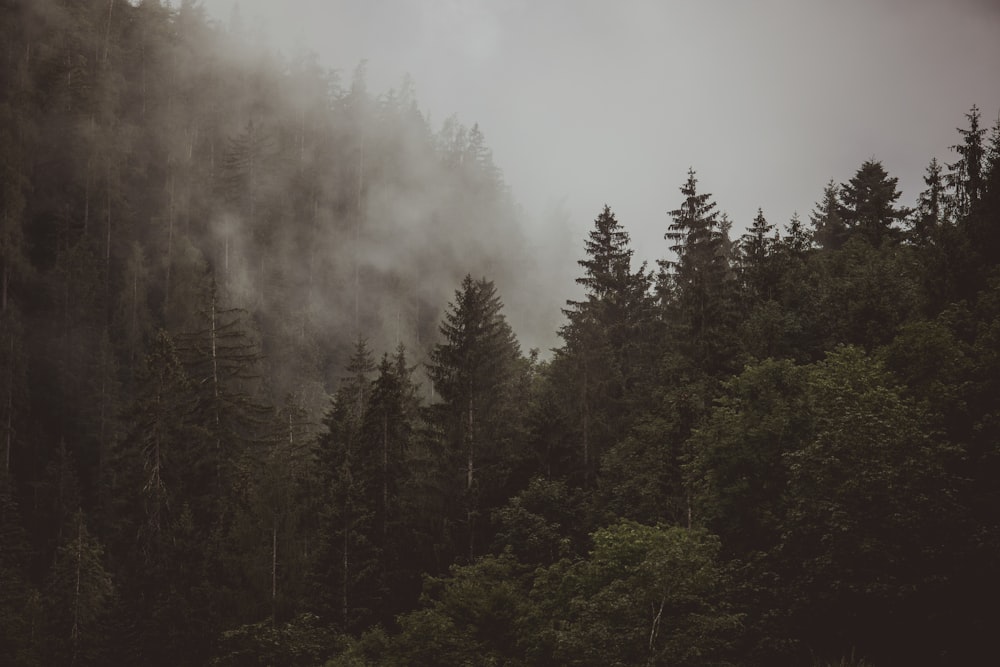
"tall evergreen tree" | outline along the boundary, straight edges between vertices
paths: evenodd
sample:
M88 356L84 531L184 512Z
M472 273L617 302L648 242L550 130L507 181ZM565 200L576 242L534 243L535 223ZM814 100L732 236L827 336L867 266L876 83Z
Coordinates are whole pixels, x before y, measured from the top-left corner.
M318 449L324 500L319 550L315 567L319 588L316 602L320 611L336 617L342 628L353 629L371 618L370 606L375 559L373 537L374 508L366 501L364 490L371 477L372 453L361 446L361 431L364 417L371 395L370 374L376 369L365 339L359 336L341 385L324 420L327 431L320 438Z
M768 300L773 296L777 280L777 266L775 260L775 248L779 239L772 232L775 226L768 222L761 208L758 212L747 231L739 240L740 273L744 290L752 300Z
M466 275L440 326L442 340L431 352L431 364L428 371L442 402L435 406L433 419L439 424L444 434L442 462L450 483L454 507L464 509L464 516L454 517L461 523L465 558L471 560L492 542L488 512L503 500L521 436L522 418L519 398L524 389L524 364L519 345L502 311L503 305L493 283L485 278L476 280Z
M111 576L104 567L104 547L87 529L83 512L78 510L63 542L59 548L46 590L46 604L47 620L53 641L48 645L47 656L52 663L74 664L100 664L96 654L102 642L107 639L100 631L100 623L107 613L114 590Z
M628 234L608 207L597 217L585 243L586 258L578 261L585 273L575 281L586 289L583 301L569 300L564 311L568 321L559 332L565 343L558 351L552 372L558 376L564 401L572 406L570 420L581 442L580 453L584 481L589 480L598 466L602 453L624 436L629 421L634 417L643 389L648 389L653 358L652 338L653 310L650 294L651 278L644 265L633 271L631 264L633 252Z
M900 230L894 226L908 215L908 210L904 208L896 208L895 203L901 195L896 188L899 178L889 177L879 161L871 159L864 162L849 182L840 186L839 198L840 202L839 213L845 224L850 235L858 235L866 240L874 247L880 247L884 242L897 238Z
M734 322L734 293L727 232L710 194L698 192L694 169L688 171L688 179L680 189L683 199L680 207L670 212L672 220L665 235L675 259L661 262L660 292L669 296L666 303L668 321L677 328L673 339L679 342L682 354L692 368L710 376L727 371L736 352L734 342L728 338Z
M829 250L838 250L847 239L847 228L840 212L840 188L832 178L825 187L821 201L817 203L813 211L810 215L810 221L813 232L813 240L821 248Z
M378 374L371 385L371 395L361 425L360 446L364 449L367 463L363 485L365 503L372 508L371 540L377 551L372 597L378 602L373 615L381 623L392 623L396 615L414 602L416 590L413 570L406 553L412 548L414 526L408 525L405 493L409 482L410 472L407 463L418 423L418 401L412 376L413 368L409 367L404 348L400 345L394 356L384 355L377 369Z
M784 233L781 238L781 247L796 256L801 256L813 247L813 241L811 236L803 224L799 216L798 212L794 212L790 220L784 229Z
M949 170L948 179L954 199L955 217L959 219L964 218L975 206L984 193L985 179L984 167L985 149L983 144L986 128L980 127L981 114L977 106L973 105L965 115L968 122L968 128L957 128L963 142L950 148L959 155L959 159L954 163L948 165Z
M910 240L916 245L923 246L930 242L938 234L939 228L947 222L947 213L950 207L944 176L942 169L936 158L932 158L927 168L923 179L927 189L920 193L918 200L918 206L911 218Z

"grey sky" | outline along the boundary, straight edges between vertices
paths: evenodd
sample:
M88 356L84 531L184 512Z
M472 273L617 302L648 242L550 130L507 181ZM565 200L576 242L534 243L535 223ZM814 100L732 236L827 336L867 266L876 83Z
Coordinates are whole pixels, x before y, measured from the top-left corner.
M315 51L324 65L342 70L346 79L361 58L369 61L369 87L378 92L396 86L407 71L414 77L420 104L435 126L454 112L467 126L477 121L540 240L554 238L581 250L584 235L606 201L631 233L640 258L650 259L664 255L663 232L689 166L739 228L747 224L761 205L770 221L783 224L797 209L805 220L829 178L846 181L863 161L874 156L900 181L904 203L912 203L923 186L921 176L931 156L950 162L964 113L975 102L991 126L1000 110L1000 2L989 0L730 0L649 1L633 0L238 0L245 23L262 26L272 46L288 54L299 48ZM569 213L571 230L544 229L545 212L560 204ZM202 0L211 15L228 22L235 0Z

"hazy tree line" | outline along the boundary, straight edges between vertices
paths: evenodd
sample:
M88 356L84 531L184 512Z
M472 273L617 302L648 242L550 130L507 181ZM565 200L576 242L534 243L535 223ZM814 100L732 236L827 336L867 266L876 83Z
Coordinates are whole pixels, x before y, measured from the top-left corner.
M225 28L209 23L195 0L171 9L156 0L13 1L0 4L0 447L0 663L197 665L680 664L965 663L989 651L1000 581L1000 123L988 133L975 106L966 115L950 156L930 162L916 207L902 206L896 180L873 157L844 182L830 181L807 219L774 224L760 211L739 236L691 171L665 206L663 261L638 266L625 228L608 206L599 212L581 251L578 300L569 301L551 359L521 349L497 289L525 272L516 209L480 131L449 118L436 132L418 109L411 82L378 96L367 91L363 64L347 84L308 57L285 59L260 51L237 19Z

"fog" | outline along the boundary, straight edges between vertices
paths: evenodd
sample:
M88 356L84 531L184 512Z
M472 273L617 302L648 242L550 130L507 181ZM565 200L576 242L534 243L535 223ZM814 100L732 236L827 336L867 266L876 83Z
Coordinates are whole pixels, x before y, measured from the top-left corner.
M323 64L348 71L366 58L373 90L395 87L405 72L413 75L421 107L435 126L453 112L466 124L479 123L507 180L531 221L532 238L544 243L566 243L575 248L606 201L630 231L639 256L652 260L666 252L662 234L689 166L739 228L748 224L759 205L772 222L784 223L797 210L805 219L830 178L845 182L864 160L875 155L899 181L905 203L913 202L922 186L921 175L933 155L948 162L965 112L975 102L990 124L1000 111L1000 89L994 84L1000 61L1000 3L982 0L887 0L828 3L775 0L760 2L678 2L569 0L490 2L483 0L441 2L314 0L203 0L208 12L227 23L237 5L244 20L282 53L314 50ZM570 230L552 229L549 211L564 207Z

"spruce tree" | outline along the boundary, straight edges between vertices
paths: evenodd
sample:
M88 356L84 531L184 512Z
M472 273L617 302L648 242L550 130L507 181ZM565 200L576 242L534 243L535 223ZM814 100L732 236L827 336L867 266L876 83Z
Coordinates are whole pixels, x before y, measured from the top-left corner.
M598 467L601 455L622 438L641 398L640 394L648 385L652 356L652 304L650 294L651 278L644 265L634 272L631 263L633 253L628 233L617 220L609 207L605 205L585 243L586 258L578 261L585 274L575 280L586 289L583 301L569 300L564 311L568 321L559 331L565 345L556 352L554 371L559 380L565 403L574 406L568 422L577 424L573 431L579 436L584 482L589 481Z
M866 160L847 184L841 184L839 195L839 214L846 226L850 236L858 235L877 248L887 241L898 239L899 231L895 224L906 218L909 212L907 208L896 208L895 203L901 195L896 188L899 178L889 177L879 160Z
M832 178L825 187L821 201L817 203L813 211L810 215L810 221L813 232L813 240L819 247L828 250L837 250L843 245L847 237L847 231L845 223L841 216L839 203L840 197L840 188Z
M442 402L434 407L432 417L444 434L442 461L451 489L452 507L463 509L463 515L453 517L461 524L465 558L470 561L492 541L489 525L489 511L503 501L509 472L522 436L522 415L518 401L524 390L524 366L518 342L502 311L503 305L492 281L483 278L476 280L466 275L440 326L442 341L432 349L429 373Z
M734 293L727 230L710 194L698 192L696 175L693 169L688 171L688 179L680 189L683 199L680 207L670 212L672 220L665 235L675 259L661 262L660 292L668 295L666 306L668 321L676 328L674 338L679 344L686 363L698 373L713 376L729 370L736 352L734 342L729 339L735 315Z
M372 541L373 509L366 501L364 490L371 477L371 455L361 445L361 429L371 393L370 374L376 369L365 339L359 336L347 368L347 373L333 399L331 407L323 421L327 431L320 436L317 453L324 501L321 513L320 543L315 568L317 583L316 605L320 612L334 617L343 629L356 629L371 618L371 580L374 574L375 546Z
M923 177L927 189L920 193L918 200L918 206L911 218L910 240L914 245L923 246L931 242L938 234L940 227L947 222L947 213L950 206L943 171L936 158L932 158Z
M747 232L740 238L739 245L740 273L744 291L753 301L763 301L771 298L776 287L777 269L775 258L775 248L779 239L771 233L774 229L774 225L768 222L760 208Z
M984 160L986 156L983 140L987 129L980 127L981 114L977 106L973 105L965 115L968 122L968 128L956 128L962 138L962 143L952 146L951 150L959 154L959 159L954 163L948 165L949 170L948 179L954 199L955 218L962 219L970 213L984 193L985 185Z

